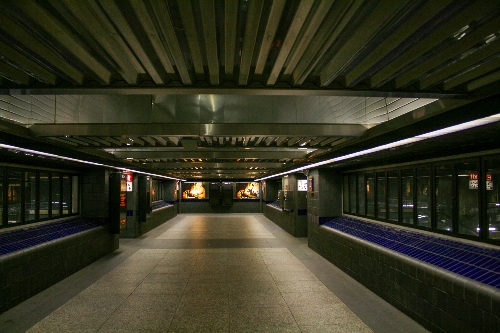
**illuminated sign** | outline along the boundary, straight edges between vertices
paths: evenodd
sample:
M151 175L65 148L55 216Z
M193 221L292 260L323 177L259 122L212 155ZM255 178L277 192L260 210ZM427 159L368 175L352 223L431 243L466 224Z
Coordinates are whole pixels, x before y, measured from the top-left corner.
M297 182L297 190L300 191L307 191L308 189L308 183L307 179L298 179Z
M205 184L200 182L196 182L198 183L185 183L185 184L188 188L182 192L182 198L185 199L205 199Z
M127 174L126 175L126 191L128 192L132 192L133 190L133 174L129 173Z
M257 182L252 182L248 183L236 183L236 198L239 199L259 199L260 197L259 183Z

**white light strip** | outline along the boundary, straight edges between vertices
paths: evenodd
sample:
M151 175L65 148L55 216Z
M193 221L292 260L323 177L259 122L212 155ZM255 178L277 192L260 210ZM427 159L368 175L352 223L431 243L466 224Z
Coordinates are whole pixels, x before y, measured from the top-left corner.
M284 172L256 179L254 181L259 181L301 171L312 168L360 156L365 155L384 150L397 147L424 140L465 130L484 125L500 121L500 114L490 116L480 119L459 124L416 136L411 138L403 139L398 141L383 145L364 150L327 160L311 164Z
M0 143L0 148L10 149L26 153L39 155L42 156L60 159L79 163L92 165L97 166L104 167L130 172L152 176L174 180L186 181L184 179L176 178L162 175L145 172L131 169L113 166L103 164L89 161L72 158L53 154L19 147Z

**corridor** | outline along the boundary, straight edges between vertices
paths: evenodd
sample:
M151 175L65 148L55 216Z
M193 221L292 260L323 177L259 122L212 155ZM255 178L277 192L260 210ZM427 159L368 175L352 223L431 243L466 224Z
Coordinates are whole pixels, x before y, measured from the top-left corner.
M120 239L120 249L10 310L0 316L0 332L249 332L426 332L423 328L355 281L307 247L307 238L293 238L260 214L230 214L223 215L208 214L204 215L179 215L139 239Z

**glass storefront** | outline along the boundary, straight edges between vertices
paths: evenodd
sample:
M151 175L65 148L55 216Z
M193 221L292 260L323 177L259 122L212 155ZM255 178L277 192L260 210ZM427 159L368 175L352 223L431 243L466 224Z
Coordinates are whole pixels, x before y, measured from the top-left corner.
M25 221L32 221L37 219L36 214L37 209L36 208L37 196L36 189L37 191L36 180L36 172L32 171L26 171L25 174L24 188L25 196L25 201L24 205L25 213Z
M473 158L450 160L445 162L421 163L412 166L396 167L388 169L360 171L345 173L343 177L343 192L345 212L360 216L364 216L387 222L397 223L447 234L474 239L489 239L500 240L500 190L498 185L500 181L500 155L492 155Z
M9 170L7 180L7 186L8 218L8 224L13 224L21 222L21 203L22 199L21 186L21 171Z

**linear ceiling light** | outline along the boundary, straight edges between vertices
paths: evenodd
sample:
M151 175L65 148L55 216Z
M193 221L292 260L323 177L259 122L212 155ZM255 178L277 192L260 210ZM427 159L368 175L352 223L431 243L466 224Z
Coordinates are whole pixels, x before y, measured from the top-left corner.
M311 164L284 172L263 177L255 180L255 181L259 181L301 171L312 168L345 160L360 156L369 154L392 148L403 146L412 143L461 131L488 124L500 121L500 114L496 114L491 116L472 121L467 122L426 133L411 138L403 139L398 141L375 147L327 160Z
M0 143L0 148L3 148L16 151L23 152L27 154L33 154L46 157L55 158L68 161L97 166L104 167L130 172L163 178L177 180L185 181L185 179L176 178L157 174L140 171L128 168L118 167L79 159L72 158L44 152L19 147Z

